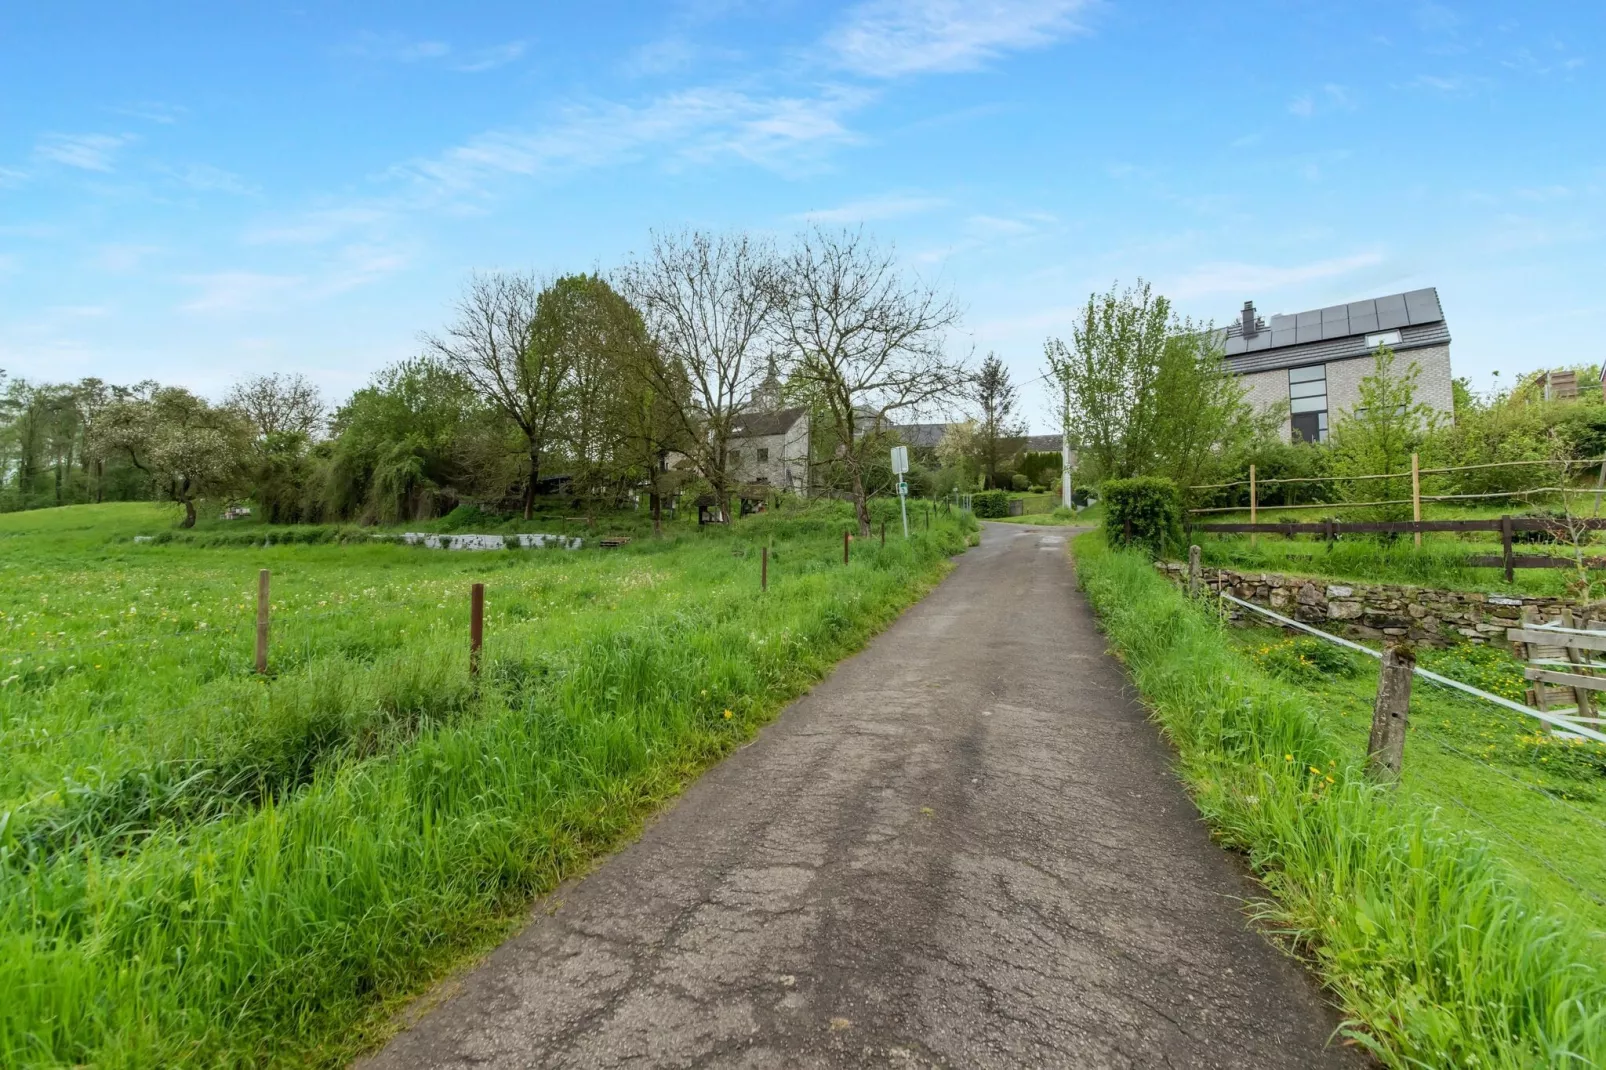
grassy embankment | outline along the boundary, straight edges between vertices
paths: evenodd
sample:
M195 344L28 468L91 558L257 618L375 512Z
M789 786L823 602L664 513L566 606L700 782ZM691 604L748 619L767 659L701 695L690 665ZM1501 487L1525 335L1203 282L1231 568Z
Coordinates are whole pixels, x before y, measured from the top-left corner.
M1606 1065L1606 941L1601 937L1599 801L1601 755L1593 749L1519 741L1534 728L1417 688L1403 786L1392 793L1369 785L1361 769L1375 669L1319 664L1324 656L1262 636L1231 637L1207 608L1192 604L1138 555L1108 551L1098 531L1076 539L1079 576L1118 653L1178 750L1182 774L1221 842L1245 853L1270 893L1258 914L1307 954L1354 1022L1348 1031L1396 1066L1552 1067ZM1546 869L1541 861L1570 868L1580 888ZM1452 799L1496 821L1493 831L1453 804ZM1472 667L1497 684L1504 668L1491 663ZM1535 823L1534 798L1549 810Z
M528 901L629 836L649 813L928 589L968 538L967 517L940 518L929 534L855 544L852 566L840 563L845 506L745 519L732 527L609 551L528 550L465 554L380 544L239 546L134 545L129 536L172 522L164 507L120 504L0 516L0 1066L336 1065L375 1037L389 1008L507 929ZM250 672L257 568L274 570L272 678ZM487 584L485 667L478 690L467 674L467 590L474 579ZM769 593L758 592L758 547L772 545Z

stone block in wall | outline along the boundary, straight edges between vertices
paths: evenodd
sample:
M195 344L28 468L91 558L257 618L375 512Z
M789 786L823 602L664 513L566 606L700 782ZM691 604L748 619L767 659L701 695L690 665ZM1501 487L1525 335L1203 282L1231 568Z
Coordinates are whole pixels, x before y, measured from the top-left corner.
M1342 621L1359 619L1363 611L1361 603L1354 601L1329 601L1327 615L1329 619ZM1330 593L1336 588L1329 588ZM1344 590L1344 588L1337 588L1337 590Z
M1292 600L1291 592L1287 588L1279 587L1271 590L1269 597L1269 604L1271 608L1276 609L1286 608Z
M1307 582L1299 587L1297 594L1297 601L1303 606L1314 606L1323 603L1322 592L1312 583Z
M1326 591L1326 596L1329 601L1348 599L1352 597L1355 593L1353 588L1349 586L1329 585Z
M1307 604L1302 602L1296 606L1294 614L1295 619L1305 623L1320 623L1326 620L1326 608L1324 604Z

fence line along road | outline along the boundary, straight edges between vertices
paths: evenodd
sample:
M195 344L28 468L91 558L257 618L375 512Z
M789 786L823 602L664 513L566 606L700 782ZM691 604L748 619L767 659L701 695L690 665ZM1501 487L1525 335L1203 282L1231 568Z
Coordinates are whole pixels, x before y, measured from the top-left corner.
M1544 722L1563 732L1606 744L1606 734L1575 723L1565 718L1540 711L1417 666L1414 670L1414 674L1446 687L1454 689ZM1223 592L1218 592L1218 596L1222 599L1270 618L1282 624L1371 657L1381 659L1381 653L1363 645L1337 636Z

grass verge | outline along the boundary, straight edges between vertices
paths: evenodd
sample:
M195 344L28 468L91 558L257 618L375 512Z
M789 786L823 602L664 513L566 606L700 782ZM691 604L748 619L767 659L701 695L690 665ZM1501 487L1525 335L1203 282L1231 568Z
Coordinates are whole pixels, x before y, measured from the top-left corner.
M910 538L856 543L850 566L840 560L846 507L828 504L805 515L749 518L727 529L607 551L452 554L394 546L293 545L261 549L130 544L107 536L93 515L62 544L73 517L57 514L54 532L10 531L0 573L0 624L9 681L0 690L0 1066L340 1065L372 1038L382 1013L502 930L523 905L631 835L644 817L922 595L970 539L975 521L956 516ZM275 676L249 672L249 581L264 563L275 568ZM465 680L463 596L471 578L488 582L486 666L477 689ZM758 546L771 546L768 593L758 591Z
M1344 1031L1392 1066L1587 1067L1606 1065L1606 976L1597 945L1582 925L1545 905L1478 837L1448 825L1412 793L1383 791L1364 780L1356 752L1320 719L1299 693L1263 671L1229 641L1213 617L1171 586L1139 555L1109 551L1097 531L1075 540L1079 578L1115 647L1178 752L1181 770L1201 811L1222 843L1244 852L1271 896L1256 909L1261 918L1309 957L1350 1018Z

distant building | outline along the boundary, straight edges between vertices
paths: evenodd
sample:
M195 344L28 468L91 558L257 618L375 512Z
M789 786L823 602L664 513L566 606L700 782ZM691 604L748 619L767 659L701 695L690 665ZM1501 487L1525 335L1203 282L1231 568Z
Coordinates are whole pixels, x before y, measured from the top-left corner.
M1239 321L1222 332L1227 365L1244 378L1250 402L1262 409L1285 402L1291 411L1283 436L1318 442L1328 438L1330 417L1359 405L1359 382L1374 370L1373 353L1385 345L1399 355L1401 367L1413 361L1420 367L1416 400L1446 414L1454 413L1448 327L1435 289L1428 288L1288 315L1274 315L1268 324L1257 315L1253 302L1245 302Z
M803 496L807 495L809 487L810 435L810 419L806 408L799 406L771 411L746 413L735 422L729 442L728 472L735 481L768 485Z

